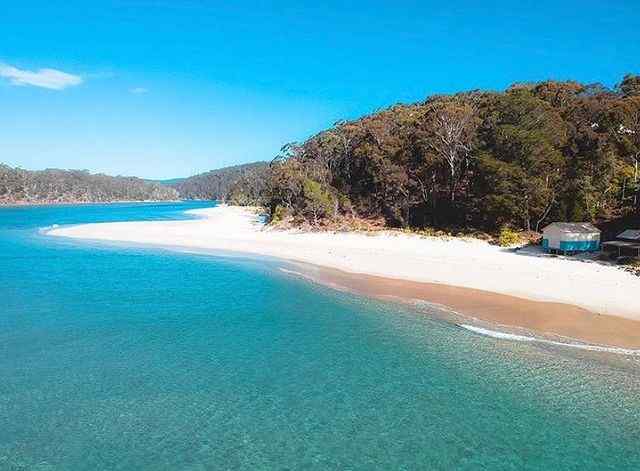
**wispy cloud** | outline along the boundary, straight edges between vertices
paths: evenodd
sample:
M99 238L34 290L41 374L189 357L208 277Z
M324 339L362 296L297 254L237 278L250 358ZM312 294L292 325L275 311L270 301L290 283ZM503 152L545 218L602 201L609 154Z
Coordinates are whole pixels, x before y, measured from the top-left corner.
M0 77L8 79L11 84L18 86L32 86L55 90L62 90L66 88L79 85L83 82L83 78L77 75L67 73L54 69L45 68L34 71L30 71L17 68L7 64L0 63Z
M149 90L147 88L141 87L137 87L135 88L131 88L129 91L130 93L135 94L143 94L148 93Z

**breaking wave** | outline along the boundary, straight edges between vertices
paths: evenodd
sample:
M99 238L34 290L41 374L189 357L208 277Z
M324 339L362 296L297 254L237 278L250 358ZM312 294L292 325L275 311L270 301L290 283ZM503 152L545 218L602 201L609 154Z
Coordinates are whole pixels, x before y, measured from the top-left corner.
M499 339L523 342L532 342L552 345L556 346L572 348L590 351L611 353L635 356L640 356L640 350L629 349L588 344L576 343L567 343L529 336L513 334L506 332L491 330L467 324L457 324L462 328L478 334L494 338Z

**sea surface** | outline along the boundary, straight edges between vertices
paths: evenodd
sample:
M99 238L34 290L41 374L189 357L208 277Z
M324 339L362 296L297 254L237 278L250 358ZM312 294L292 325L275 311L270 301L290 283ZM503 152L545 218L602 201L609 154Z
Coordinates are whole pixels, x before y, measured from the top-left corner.
M412 308L374 301L315 285L283 271L280 263L266 259L173 252L157 248L124 247L50 237L42 230L55 224L188 218L184 210L214 203L128 204L0 208L0 470L215 470L220 469L453 470L640 470L640 368L638 357L580 352L553 346L485 336L455 326Z

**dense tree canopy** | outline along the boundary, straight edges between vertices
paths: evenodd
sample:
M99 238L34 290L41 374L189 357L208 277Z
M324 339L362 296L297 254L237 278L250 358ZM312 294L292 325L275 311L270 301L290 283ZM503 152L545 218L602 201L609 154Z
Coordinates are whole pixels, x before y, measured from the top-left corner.
M422 103L396 106L352 122L341 122L301 144L288 144L271 165L265 199L272 212L304 218L312 222L343 217L383 218L388 225L405 227L452 226L493 230L505 225L526 230L537 230L553 220L596 221L637 213L640 203L638 166L640 157L640 76L627 75L615 91L598 84L586 85L575 82L548 82L514 85L503 93L477 92L431 97Z
M173 188L133 178L92 175L87 172L51 170L33 173L0 165L0 202L39 201L98 201L184 198L222 200L244 205L264 204L276 219L291 216L315 224L344 219L376 219L395 227L453 227L494 231L503 226L538 231L550 221L604 221L622 217L637 217L640 211L640 76L626 75L614 91L599 84L584 85L573 81L515 84L503 93L478 91L446 96L434 96L414 105L398 105L354 121L341 121L303 143L287 144L270 165L263 162L228 167L166 184Z
M176 190L158 184L133 177L114 177L101 174L92 174L85 170L67 170L49 169L41 171L29 171L0 164L0 204L33 203L88 202L134 201L153 200L174 200L179 198Z
M229 201L236 204L247 205L258 203L261 196L264 192L267 179L268 164L264 161L228 167L200 174L168 184L177 190L181 198L188 199L214 200Z

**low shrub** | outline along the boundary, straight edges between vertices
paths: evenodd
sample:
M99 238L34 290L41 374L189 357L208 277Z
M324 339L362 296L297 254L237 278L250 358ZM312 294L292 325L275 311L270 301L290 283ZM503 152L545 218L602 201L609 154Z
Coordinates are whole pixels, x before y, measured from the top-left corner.
M318 224L319 220L326 217L330 218L335 215L336 201L331 192L320 183L314 180L308 178L304 180L303 187L303 191L305 199L305 205L304 212L312 217L315 224Z
M285 207L278 205L273 212L271 216L271 222L274 223L278 223L282 221L286 218L287 214L287 211Z
M520 233L505 225L500 231L498 241L498 245L502 247L510 247L523 244L524 240Z

